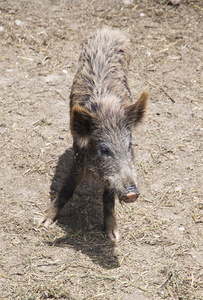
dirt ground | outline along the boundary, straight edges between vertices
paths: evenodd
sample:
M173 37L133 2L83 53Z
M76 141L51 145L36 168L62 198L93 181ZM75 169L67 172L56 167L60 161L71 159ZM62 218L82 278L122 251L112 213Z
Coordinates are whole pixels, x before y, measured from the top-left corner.
M167 1L143 0L138 1L94 0L41 0L23 1L5 0L0 2L0 128L1 135L0 176L0 299L139 299L203 299L203 202L202 195L203 177L202 146L203 56L203 0L182 0L180 5L170 5ZM71 144L72 140L69 128L69 92L75 72L82 42L101 26L109 26L130 32L133 58L130 66L129 81L135 101L143 90L149 91L150 96L147 115L144 122L134 131L135 162L138 174L140 195L136 203L121 205L117 203L116 211L121 240L115 243L107 240L102 230L102 214L101 187L95 182L82 182L57 222L48 229L42 226L38 228L38 222L50 200L57 192L72 156Z

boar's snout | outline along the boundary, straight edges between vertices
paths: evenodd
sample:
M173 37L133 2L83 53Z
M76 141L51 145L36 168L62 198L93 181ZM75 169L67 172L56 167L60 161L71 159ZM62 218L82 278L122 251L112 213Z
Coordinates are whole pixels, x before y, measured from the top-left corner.
M127 195L123 196L122 200L127 203L131 203L135 201L136 201L136 200L138 197L140 193L139 192L135 186L132 186L126 189L126 194Z

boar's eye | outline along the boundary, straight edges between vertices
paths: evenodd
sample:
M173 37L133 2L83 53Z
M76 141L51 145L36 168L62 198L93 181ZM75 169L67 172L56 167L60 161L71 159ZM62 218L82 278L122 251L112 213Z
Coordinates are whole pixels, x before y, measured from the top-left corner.
M110 156L111 156L111 152L110 152L109 148L103 145L100 145L99 150L99 154L102 158L106 158Z

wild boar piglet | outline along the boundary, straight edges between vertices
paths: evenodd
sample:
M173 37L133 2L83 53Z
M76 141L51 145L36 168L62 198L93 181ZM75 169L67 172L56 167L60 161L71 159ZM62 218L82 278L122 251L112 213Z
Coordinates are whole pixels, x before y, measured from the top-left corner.
M120 201L124 201L128 203L135 201L139 195L137 184L136 173L134 163L134 154L131 142L132 129L137 123L141 121L146 110L148 94L144 91L137 102L133 103L127 79L128 68L130 59L130 42L128 36L120 31L106 28L96 32L84 45L79 60L79 66L73 82L70 97L70 125L73 141L74 156L70 170L67 170L67 176L57 197L48 207L41 222L47 225L53 222L58 216L65 203L71 198L77 185L84 174L92 174L99 179L103 187L103 200L104 228L109 239L119 238L116 221L115 212L115 198L118 197Z

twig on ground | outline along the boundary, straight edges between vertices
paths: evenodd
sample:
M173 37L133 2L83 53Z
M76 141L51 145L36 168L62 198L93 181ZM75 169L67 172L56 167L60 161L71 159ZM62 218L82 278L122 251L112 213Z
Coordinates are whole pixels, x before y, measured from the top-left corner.
M161 86L160 89L163 93L164 92L165 95L174 103L175 103L175 100L164 90Z
M171 278L173 274L171 273L173 272L170 272L167 278L162 285L161 285L157 288L159 289L165 286Z

